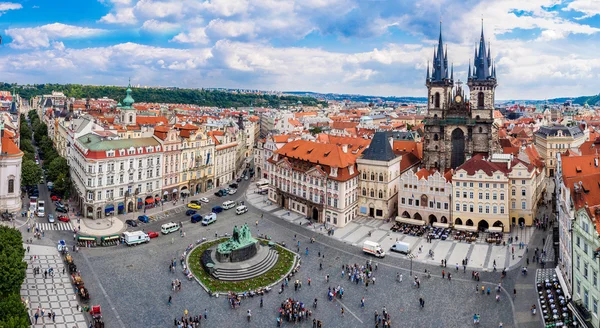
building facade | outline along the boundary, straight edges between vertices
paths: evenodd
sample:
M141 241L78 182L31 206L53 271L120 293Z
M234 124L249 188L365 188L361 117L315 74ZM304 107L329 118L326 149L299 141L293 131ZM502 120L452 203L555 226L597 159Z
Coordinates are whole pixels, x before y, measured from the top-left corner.
M451 206L452 182L435 169L429 170L423 168L416 172L408 170L402 174L399 181L400 191L398 195L399 201L399 218L403 219L420 220L427 224L432 225L435 223L447 224L452 227ZM396 220L400 222L403 220ZM447 175L451 178L450 174Z
M584 133L578 126L569 127L561 125L559 125L541 127L535 134L535 145L540 155L545 161L547 173L545 174L550 177L554 177L556 168L556 156L558 153L562 153L569 149L574 150L579 148L587 139L589 133L587 128Z
M317 222L342 228L356 217L358 208L358 177L359 173L356 167L356 155L348 151L347 145L324 144L303 140L296 140L286 144L281 148L275 151L273 155L268 161L269 183L269 200L288 210L299 213Z
M24 153L19 148L15 142L8 135L7 131L5 131L4 122L0 119L0 208L2 212L7 211L11 213L19 212L22 208L21 187L21 178L22 162Z
M393 144L393 138L389 137L387 133L383 132L376 132L369 146L356 161L359 173L359 192L358 201L359 215L380 219L388 219L396 216L398 211L398 186L400 178L400 162L402 158L394 153L392 148Z

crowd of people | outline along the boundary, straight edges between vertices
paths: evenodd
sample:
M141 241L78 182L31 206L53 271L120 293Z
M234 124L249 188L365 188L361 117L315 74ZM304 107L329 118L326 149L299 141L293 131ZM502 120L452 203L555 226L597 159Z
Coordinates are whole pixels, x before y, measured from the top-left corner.
M278 311L279 315L277 319L278 326L280 326L282 320L289 322L298 323L309 319L312 315L312 311L306 308L305 303L289 298L282 302L280 307Z

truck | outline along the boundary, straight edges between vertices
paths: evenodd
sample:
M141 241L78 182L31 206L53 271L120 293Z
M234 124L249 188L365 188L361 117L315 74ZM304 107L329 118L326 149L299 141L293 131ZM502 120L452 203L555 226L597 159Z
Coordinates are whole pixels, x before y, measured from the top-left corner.
M130 231L125 231L124 233L123 231L124 242L129 246L144 243L150 242L150 238L147 233L146 233L142 231L136 231L128 232Z
M381 247L379 243L367 240L363 242L363 252L373 255L377 257L381 258L385 257L385 252Z

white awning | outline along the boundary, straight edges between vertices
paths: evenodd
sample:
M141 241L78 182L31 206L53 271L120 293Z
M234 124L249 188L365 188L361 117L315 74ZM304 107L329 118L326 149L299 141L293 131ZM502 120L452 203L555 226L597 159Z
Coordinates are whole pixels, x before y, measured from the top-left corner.
M488 230L488 232L492 233L503 232L503 228L501 227L489 227Z
M562 287L563 287L562 290L565 294L565 297L570 298L571 298L571 296L568 290L570 286L568 285L567 285L561 270L560 271L559 267L555 267L555 271L558 279Z
M476 232L477 231L477 227L473 226L459 225L454 225L454 227L453 228L457 230L466 231Z
M447 223L434 222L433 225L433 227L445 228L449 228L449 224Z
M190 194L190 191L187 189L183 190L180 192L183 194Z
M168 195L169 194L168 191L164 191L164 195Z
M175 190L174 188L172 192L175 193L179 190L175 188Z
M396 217L395 221L400 223L404 223L408 224L417 225L421 226L426 225L426 222L422 220L416 220L407 218L397 217Z

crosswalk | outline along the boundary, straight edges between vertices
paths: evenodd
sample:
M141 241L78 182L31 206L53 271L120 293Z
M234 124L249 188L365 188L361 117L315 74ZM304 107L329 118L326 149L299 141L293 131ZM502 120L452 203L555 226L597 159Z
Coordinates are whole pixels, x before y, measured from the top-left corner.
M44 231L57 230L72 231L73 229L72 224L69 222L57 222L55 223L37 223L38 227Z

